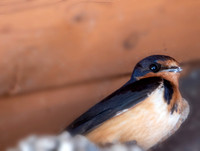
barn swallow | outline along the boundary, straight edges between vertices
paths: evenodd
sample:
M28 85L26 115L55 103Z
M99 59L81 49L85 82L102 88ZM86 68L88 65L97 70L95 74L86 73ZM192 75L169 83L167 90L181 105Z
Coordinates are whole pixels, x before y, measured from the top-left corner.
M179 77L182 70L177 61L169 56L159 55L154 55L146 58L137 63L129 81L119 89L92 107L78 118L65 129L73 135L80 134L87 136L86 137L90 140L100 145L117 142L125 143L127 142L136 141L138 145L145 149L148 149L172 135L180 126L187 117L189 112L189 106L186 100L183 99L179 90Z

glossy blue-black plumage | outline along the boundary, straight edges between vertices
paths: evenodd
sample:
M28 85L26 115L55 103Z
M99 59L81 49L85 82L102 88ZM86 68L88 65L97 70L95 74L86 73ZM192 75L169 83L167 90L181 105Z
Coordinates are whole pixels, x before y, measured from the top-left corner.
M72 135L79 134L83 134L87 133L105 121L111 118L117 114L117 112L133 107L136 104L143 100L160 85L162 79L158 77L151 77L153 78L149 78L143 79L127 85L119 89L94 106L82 115L77 119L70 125L68 126L66 130L68 130Z
M172 60L176 61L174 59L168 56L162 55L152 55L154 56L150 56L145 58L138 63L137 63L135 67L130 81L133 82L137 80L136 78L138 77L142 77L151 72L153 71L150 68L151 65L154 64L158 64L159 61L163 61ZM164 68L166 67L163 67L161 64L161 68Z
M168 81L166 80L164 80L164 86L165 90L164 88L165 92L164 90L164 95L165 101L168 103L166 104L170 104L170 102L172 98L174 92L172 84Z
M174 59L168 56L159 55L155 55L146 58L142 60L136 65L130 80L123 86L119 89L107 97L91 108L86 112L83 114L67 127L66 130L70 132L72 135L79 134L87 134L105 121L117 115L117 113L130 108L147 98L149 94L158 88L162 81L165 90L164 95L165 101L166 99L167 104L169 104L173 94L173 88L169 81L160 77L154 77L146 78L139 80L138 81L138 77L142 77L146 75L147 73L152 72L152 65L157 64L161 61L173 60L176 61ZM159 63L159 67L162 69L166 69L166 67ZM175 111L175 106L174 109Z

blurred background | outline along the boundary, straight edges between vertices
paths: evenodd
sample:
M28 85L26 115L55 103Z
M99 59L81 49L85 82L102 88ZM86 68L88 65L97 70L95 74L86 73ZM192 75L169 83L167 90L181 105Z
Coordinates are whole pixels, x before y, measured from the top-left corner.
M188 119L182 126L177 133L161 144L152 149L154 151L186 151L190 150L195 151L200 151L200 120L200 104L199 100L200 92L200 10L200 1L194 0L142 0L140 1L132 0L19 0L0 0L0 7L0 122L0 150L5 150L5 148L15 145L19 140L31 134L59 134L66 126L90 107L124 84L129 78L135 64L142 59L150 55L157 54L169 55L177 60L182 64L184 71L180 81L180 85L182 94L188 101L191 107L191 111Z

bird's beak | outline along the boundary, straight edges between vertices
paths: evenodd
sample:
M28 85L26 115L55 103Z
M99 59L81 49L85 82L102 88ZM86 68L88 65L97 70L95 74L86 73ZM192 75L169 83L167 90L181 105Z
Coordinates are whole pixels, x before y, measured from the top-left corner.
M173 72L177 73L178 71L178 73L182 71L182 68L181 67L173 66L169 68L162 71Z

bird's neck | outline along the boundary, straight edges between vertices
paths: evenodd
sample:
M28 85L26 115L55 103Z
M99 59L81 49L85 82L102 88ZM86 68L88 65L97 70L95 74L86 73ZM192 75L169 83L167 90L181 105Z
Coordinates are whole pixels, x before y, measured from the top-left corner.
M168 79L165 78L164 80L165 94L166 92L168 93L170 94L166 94L164 95L169 95L173 96L169 99L171 100L167 100L168 104L168 109L172 114L175 110L177 112L180 110L181 106L182 98L181 94L179 90L179 84L177 78L176 80ZM168 92L172 92L174 94L171 94ZM168 82L165 82L166 81ZM172 91L169 91L170 90Z
M182 98L181 94L179 90L179 76L180 76L179 74L175 74L175 75L172 73L161 73L163 74L151 75L151 74L144 76L141 78L136 78L132 77L124 86L129 85L127 84L134 83L136 81L140 80L144 78L159 77L163 79L163 83L165 88L165 98L167 104L168 102L168 107L169 111L173 111L174 109L178 104L182 104L180 103L182 99ZM179 109L180 105L178 107Z

